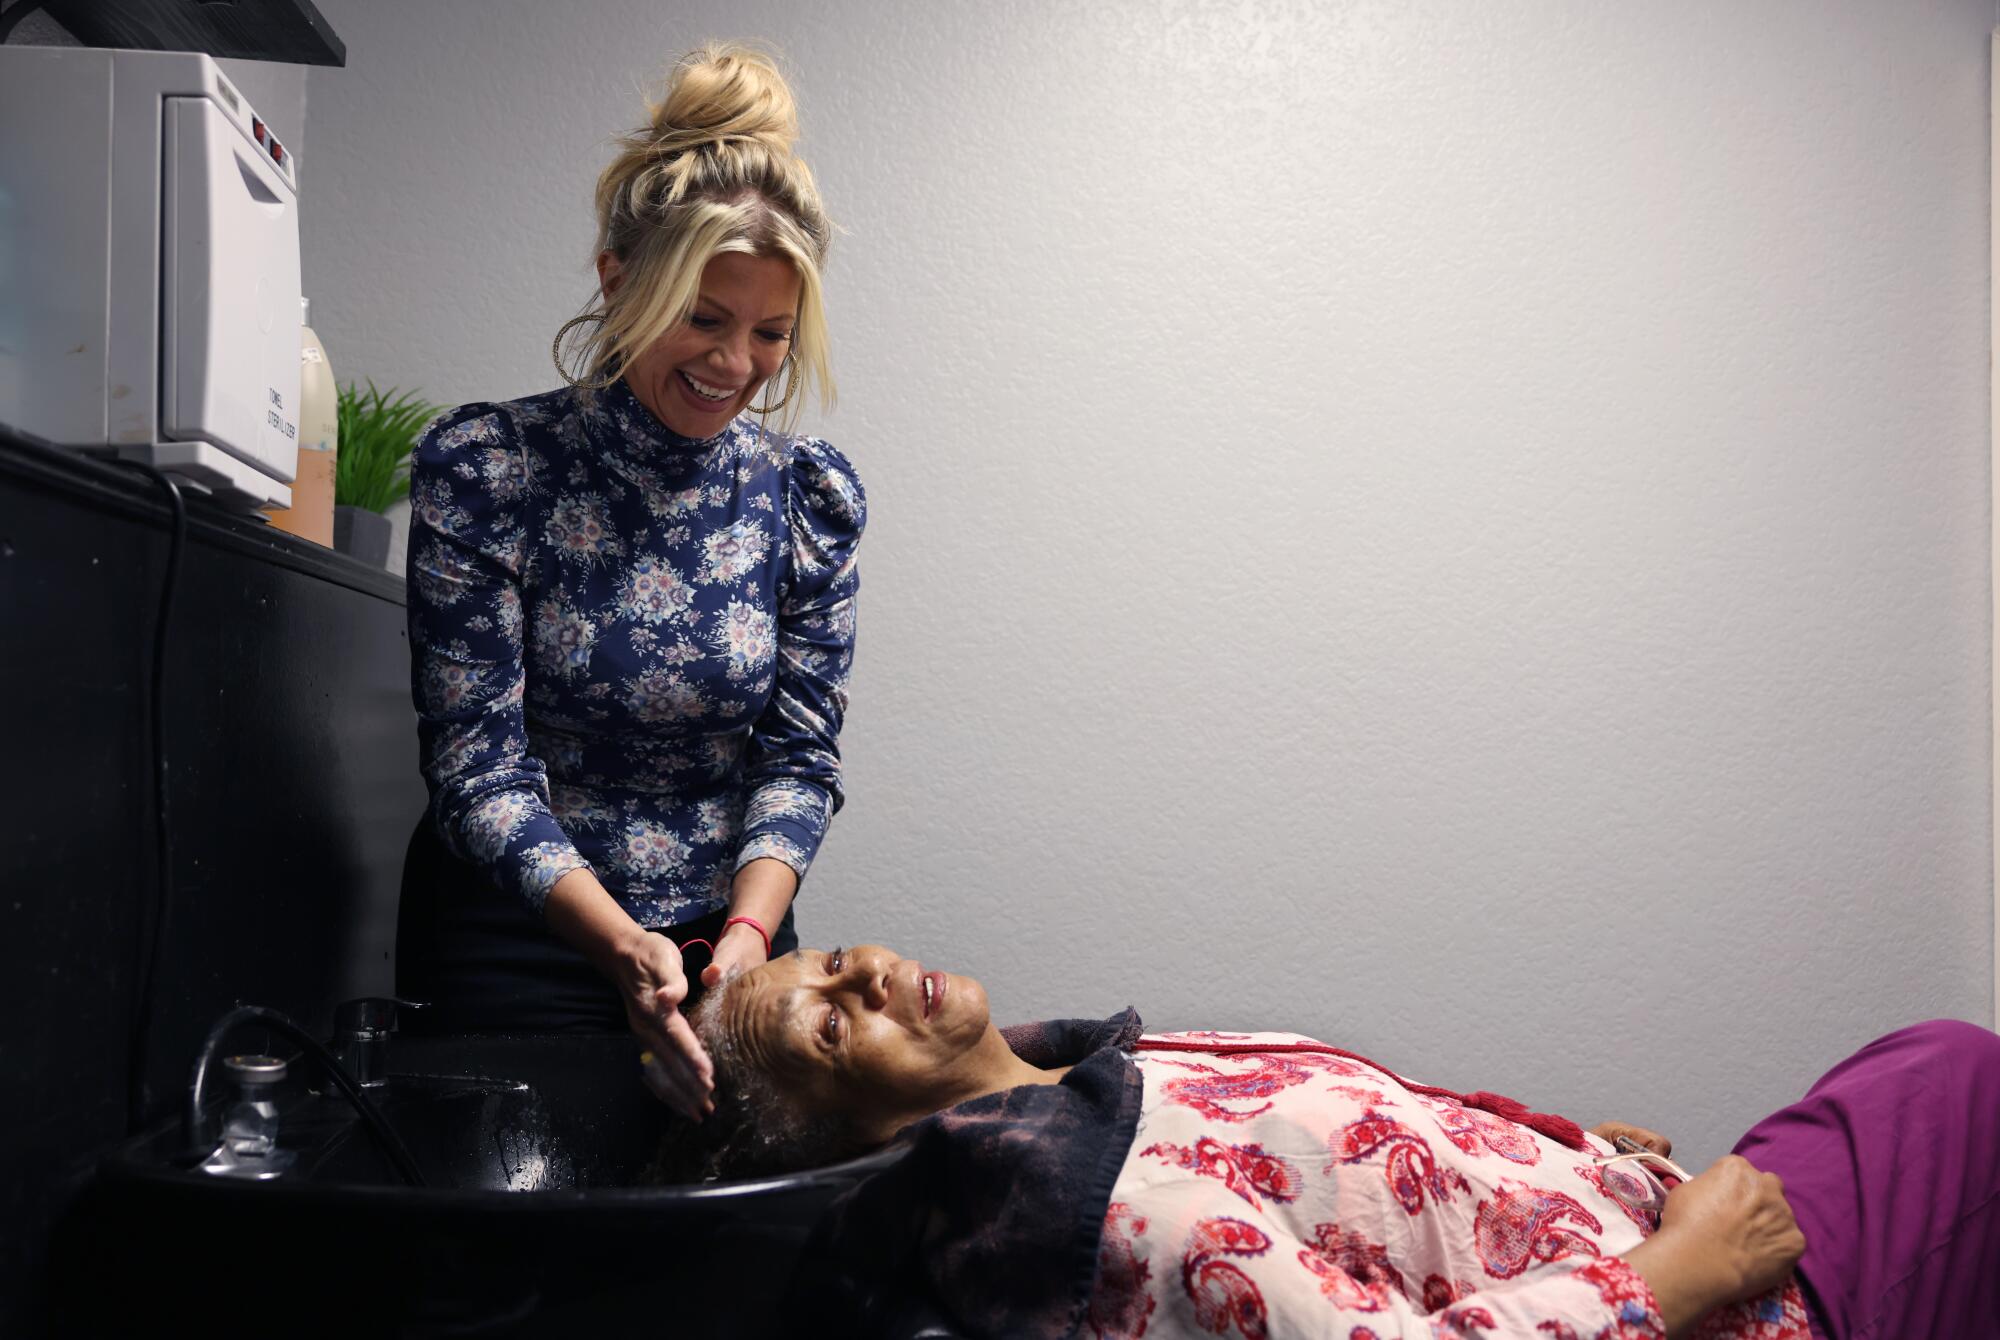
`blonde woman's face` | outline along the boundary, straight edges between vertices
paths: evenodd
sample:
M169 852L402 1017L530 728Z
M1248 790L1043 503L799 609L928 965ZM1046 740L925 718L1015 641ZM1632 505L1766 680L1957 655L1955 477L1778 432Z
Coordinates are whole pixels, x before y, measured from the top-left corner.
M781 257L722 253L705 266L696 303L685 323L661 336L626 367L626 379L637 396L667 428L685 437L706 438L717 434L746 407L779 368L790 346L800 292L800 278L789 261ZM618 261L608 252L599 256L598 269L607 294L615 289L620 278ZM772 398L782 393L782 385L772 388Z

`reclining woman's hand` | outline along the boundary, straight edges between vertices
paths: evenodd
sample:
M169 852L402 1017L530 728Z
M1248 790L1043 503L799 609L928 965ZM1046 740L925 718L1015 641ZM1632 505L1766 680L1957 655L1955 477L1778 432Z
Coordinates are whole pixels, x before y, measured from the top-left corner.
M1652 1287L1672 1336L1714 1308L1758 1296L1784 1283L1803 1253L1806 1243L1775 1174L1762 1173L1740 1156L1729 1155L1669 1193L1658 1232L1624 1256Z
M1591 1128L1589 1133L1614 1144L1619 1137L1628 1138L1657 1154L1668 1157L1672 1150L1671 1141L1655 1132L1624 1122L1608 1121Z

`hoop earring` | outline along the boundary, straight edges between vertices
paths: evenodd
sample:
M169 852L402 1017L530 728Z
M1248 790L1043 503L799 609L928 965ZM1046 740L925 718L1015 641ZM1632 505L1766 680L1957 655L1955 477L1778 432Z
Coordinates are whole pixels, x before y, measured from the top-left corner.
M601 322L606 319L603 312L581 314L565 322L559 329L552 343L552 359L559 373L570 386L580 385L579 381L571 376L561 359L561 347L567 334L580 324L587 322Z
M784 369L788 369L784 394L780 400L773 404L762 406L752 404L745 407L751 412L764 416L777 411L788 404L797 388L799 378L798 369L794 356L788 353L784 363Z

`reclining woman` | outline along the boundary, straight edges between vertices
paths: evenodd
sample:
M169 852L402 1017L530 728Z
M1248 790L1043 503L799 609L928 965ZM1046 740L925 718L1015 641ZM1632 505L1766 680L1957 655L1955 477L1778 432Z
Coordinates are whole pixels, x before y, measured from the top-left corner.
M1873 1042L1823 1076L1802 1100L1754 1125L1727 1158L1685 1181L1663 1137L1615 1122L1587 1131L1490 1093L1458 1094L1405 1080L1368 1060L1290 1033L1142 1035L1136 1014L995 1029L981 984L872 946L796 952L731 976L703 1001L692 1021L716 1063L717 1112L697 1130L712 1175L812 1166L906 1137L911 1153L837 1202L808 1252L804 1293L823 1334L871 1330L894 1299L915 1289L947 1307L968 1333L1003 1336L1272 1335L1531 1337L1830 1337L1986 1336L2000 1328L2000 1036L1952 1020L1916 1025Z

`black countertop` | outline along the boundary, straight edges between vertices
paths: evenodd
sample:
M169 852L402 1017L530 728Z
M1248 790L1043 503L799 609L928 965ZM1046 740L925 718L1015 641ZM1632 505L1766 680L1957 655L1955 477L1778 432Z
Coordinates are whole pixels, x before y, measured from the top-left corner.
M147 474L112 460L52 447L0 424L0 475L18 487L54 492L115 513L168 526L170 509L158 484ZM363 564L346 555L275 528L255 515L226 509L212 503L197 488L183 484L189 540L262 560L393 602L405 603L404 578Z

